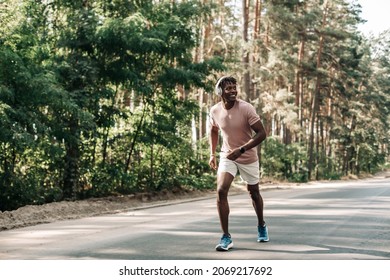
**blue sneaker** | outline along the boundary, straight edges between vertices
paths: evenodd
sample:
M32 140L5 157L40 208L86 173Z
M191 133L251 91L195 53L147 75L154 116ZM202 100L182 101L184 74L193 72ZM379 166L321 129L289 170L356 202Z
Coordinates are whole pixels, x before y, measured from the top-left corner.
M257 242L268 242L269 240L268 229L266 225L262 226L258 226L258 235Z
M219 244L217 245L215 249L218 251L227 251L232 248L233 248L233 243L230 235L226 235L224 234L221 239Z

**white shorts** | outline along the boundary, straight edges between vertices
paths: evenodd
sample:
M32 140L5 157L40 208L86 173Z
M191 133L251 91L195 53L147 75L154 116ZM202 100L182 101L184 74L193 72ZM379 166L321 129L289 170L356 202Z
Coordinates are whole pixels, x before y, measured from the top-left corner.
M234 177L238 174L236 173L239 172L241 179L250 185L254 185L258 183L259 183L259 174L260 176L259 167L259 161L257 161L253 163L247 164L241 164L228 159L225 157L221 157L220 160L218 168L218 173L224 172L228 172L229 173Z

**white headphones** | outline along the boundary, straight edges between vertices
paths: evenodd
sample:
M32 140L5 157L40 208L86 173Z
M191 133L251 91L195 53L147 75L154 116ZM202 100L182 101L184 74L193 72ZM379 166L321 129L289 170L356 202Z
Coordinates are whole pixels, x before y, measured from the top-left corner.
M221 96L223 92L222 88L220 86L221 81L229 76L222 76L217 82L215 86L215 93L219 96Z

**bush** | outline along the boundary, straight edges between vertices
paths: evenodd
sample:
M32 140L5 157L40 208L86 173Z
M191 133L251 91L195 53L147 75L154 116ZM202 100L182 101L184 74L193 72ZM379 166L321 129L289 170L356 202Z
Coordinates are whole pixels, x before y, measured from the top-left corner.
M268 137L263 144L262 155L262 168L264 171L264 176L271 177L278 179L286 179L293 182L306 182L308 178L307 170L305 166L307 159L305 149L299 144L284 145L277 137Z

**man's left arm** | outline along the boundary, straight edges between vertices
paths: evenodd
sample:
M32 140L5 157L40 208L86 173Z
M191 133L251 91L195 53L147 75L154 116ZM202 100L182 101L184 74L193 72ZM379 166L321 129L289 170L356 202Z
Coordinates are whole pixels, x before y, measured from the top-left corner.
M248 150L252 148L257 146L266 139L266 132L264 127L261 121L259 119L258 121L254 123L251 127L255 133L256 133L254 137L244 145L241 147L244 148L246 150Z
M241 151L240 151L242 147L245 151L257 146L266 139L266 132L261 120L259 120L254 123L251 127L255 133L254 137L247 142L246 144L232 151L227 157L228 159L233 160L237 159L242 153Z

